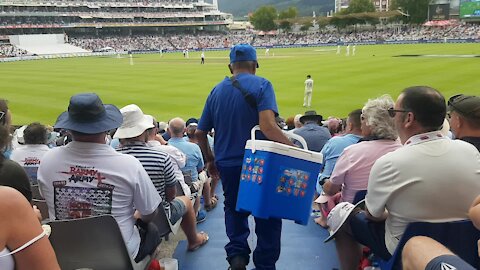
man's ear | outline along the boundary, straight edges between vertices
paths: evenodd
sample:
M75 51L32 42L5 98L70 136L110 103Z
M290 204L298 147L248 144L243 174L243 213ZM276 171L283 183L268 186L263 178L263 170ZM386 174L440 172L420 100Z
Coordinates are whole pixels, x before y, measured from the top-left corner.
M415 117L413 113L411 112L407 112L403 122L404 122L405 127L411 127L414 123Z
M462 118L464 117L462 117L457 114L452 116L452 117L456 117L456 122L455 120L456 124L455 122L456 125L456 128L459 129L464 126L465 122L466 121Z

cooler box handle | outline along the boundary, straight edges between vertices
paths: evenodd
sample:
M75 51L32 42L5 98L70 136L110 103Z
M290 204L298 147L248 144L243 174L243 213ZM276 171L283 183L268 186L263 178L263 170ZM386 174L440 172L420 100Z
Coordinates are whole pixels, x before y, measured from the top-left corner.
M306 142L304 138L298 135L291 132L287 132L283 131L284 135L288 137L289 138L297 140L302 145L303 149L308 150L308 147ZM255 133L256 131L260 131L260 127L258 124L251 129L251 149L252 153L255 153L256 149L255 148Z

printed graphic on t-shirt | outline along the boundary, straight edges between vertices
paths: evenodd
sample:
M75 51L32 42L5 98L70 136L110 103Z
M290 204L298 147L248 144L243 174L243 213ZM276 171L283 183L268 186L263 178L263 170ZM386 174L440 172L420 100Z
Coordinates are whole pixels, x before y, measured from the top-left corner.
M70 166L69 171L61 172L60 173L64 174L69 175L69 177L68 181L71 182L77 183L78 182L85 182L90 183L94 181L95 180L97 180L100 185L103 179L105 179L99 171L92 166L82 166L76 165L78 166Z
M111 214L112 206L112 198L114 186L102 182L105 178L95 167L77 166L71 166L67 172L59 172L67 175L67 180L63 181L53 181L54 193L54 205L55 215L57 219L73 219L107 214ZM78 187L74 185L78 183L91 183L92 187ZM97 181L96 186L93 182Z
M53 183L54 185L54 205L55 215L57 219L73 219L94 216L107 214L111 214L112 206L112 199L113 189L105 187L94 187L90 188L82 187L76 187L66 186L64 181L57 181Z

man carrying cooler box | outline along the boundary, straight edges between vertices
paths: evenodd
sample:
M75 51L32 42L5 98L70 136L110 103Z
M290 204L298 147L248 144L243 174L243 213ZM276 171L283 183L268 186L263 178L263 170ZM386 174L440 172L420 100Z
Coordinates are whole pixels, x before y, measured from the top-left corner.
M213 178L221 178L225 199L225 217L226 231L230 241L225 247L230 269L245 269L248 264L251 251L247 241L250 231L248 225L248 213L236 212L236 205L245 146L246 142L250 137L250 131L254 126L259 125L262 132L267 139L293 146L293 145L276 124L275 118L278 114L275 96L272 84L267 80L255 75L258 65L256 51L252 46L245 44L240 44L231 48L229 70L233 74L232 78L227 77L214 88L208 97L196 133L201 148L205 156L208 171ZM257 246L253 254L253 261L257 270L274 269L280 254L280 243L282 223L281 219L272 218L268 219L255 218L257 241ZM207 134L213 127L215 131L215 164L213 155L208 145Z

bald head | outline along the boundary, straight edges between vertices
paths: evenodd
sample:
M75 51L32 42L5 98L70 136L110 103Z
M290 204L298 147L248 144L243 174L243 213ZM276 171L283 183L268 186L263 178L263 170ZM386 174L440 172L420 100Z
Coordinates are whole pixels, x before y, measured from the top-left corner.
M169 129L171 133L172 137L183 137L186 125L185 121L181 118L177 117L178 118L173 118L169 123Z

